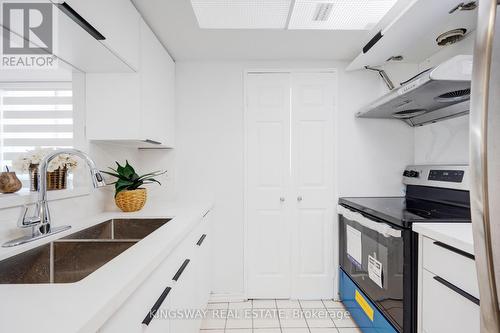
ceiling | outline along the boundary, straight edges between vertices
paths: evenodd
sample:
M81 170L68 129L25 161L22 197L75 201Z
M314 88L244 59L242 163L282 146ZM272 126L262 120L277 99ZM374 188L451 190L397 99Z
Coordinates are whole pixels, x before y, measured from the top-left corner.
M267 30L249 29L200 29L191 4L190 0L132 0L145 19L175 60L296 60L300 59L315 60L352 60L359 52L370 36L367 30L339 30L335 31L321 30L287 30L271 29Z

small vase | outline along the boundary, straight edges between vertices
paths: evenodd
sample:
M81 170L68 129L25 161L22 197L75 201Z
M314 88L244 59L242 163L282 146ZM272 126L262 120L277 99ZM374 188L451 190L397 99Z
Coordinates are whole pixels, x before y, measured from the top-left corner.
M54 190L61 190L67 188L67 176L68 172L66 167L62 168L58 168L52 172L47 172L46 176L47 178L47 190L51 191ZM38 191L38 164L34 164L29 166L30 182L30 191Z
M140 189L133 190L128 190L122 191L117 194L115 198L115 202L118 207L124 212L131 212L140 211L144 206L146 202L147 198L147 193L146 189Z
M21 182L17 177L15 172L4 172L0 173L0 193L14 193L18 191L22 188L22 184Z

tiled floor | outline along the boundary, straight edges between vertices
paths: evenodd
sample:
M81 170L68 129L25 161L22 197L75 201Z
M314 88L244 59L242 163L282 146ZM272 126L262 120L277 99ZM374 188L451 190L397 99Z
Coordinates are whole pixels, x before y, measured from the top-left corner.
M331 300L314 301L282 300L248 300L250 301L229 303L225 302L217 303L209 303L207 316L203 322L200 333L361 333L342 304Z

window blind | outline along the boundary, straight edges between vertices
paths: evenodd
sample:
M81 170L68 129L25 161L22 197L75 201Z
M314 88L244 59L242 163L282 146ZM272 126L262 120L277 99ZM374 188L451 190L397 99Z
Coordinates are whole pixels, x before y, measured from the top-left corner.
M11 167L14 160L27 151L37 148L68 148L73 147L73 138L74 134L73 121L74 117L73 113L72 90L71 82L59 82L55 83L0 84L0 159L2 170L6 166Z

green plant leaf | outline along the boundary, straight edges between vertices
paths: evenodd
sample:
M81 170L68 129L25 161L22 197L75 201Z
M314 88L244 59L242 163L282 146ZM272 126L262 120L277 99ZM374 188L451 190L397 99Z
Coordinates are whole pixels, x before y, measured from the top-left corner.
M152 177L156 177L164 174L168 171L167 170L163 171L160 170L145 174L139 177L139 179L145 180L150 178Z
M156 183L160 185L162 185L161 182L158 181L158 180L151 178L144 182L146 184Z
M135 174L136 174L134 169L128 162L128 160L127 159L125 167L123 167L123 171L119 174L121 174L127 178L132 179L134 175Z

